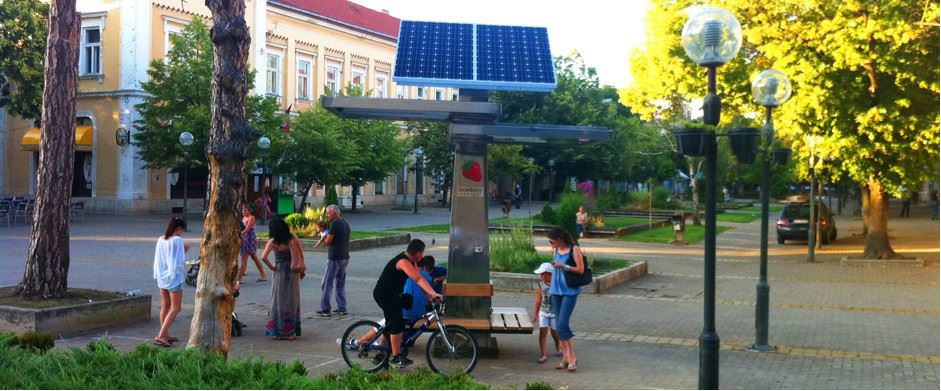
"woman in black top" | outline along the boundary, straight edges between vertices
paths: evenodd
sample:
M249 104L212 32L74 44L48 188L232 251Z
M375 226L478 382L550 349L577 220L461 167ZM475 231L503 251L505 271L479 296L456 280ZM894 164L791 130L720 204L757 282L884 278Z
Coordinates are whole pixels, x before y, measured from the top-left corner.
M397 255L386 264L376 284L373 294L375 300L382 310L386 321L385 332L389 334L392 352L392 365L399 367L410 364L411 360L400 356L402 333L405 327L402 311L403 307L400 298L406 281L409 277L418 284L430 298L439 302L443 297L434 291L428 282L423 278L415 265L424 255L425 244L421 240L413 239L409 244L406 251Z

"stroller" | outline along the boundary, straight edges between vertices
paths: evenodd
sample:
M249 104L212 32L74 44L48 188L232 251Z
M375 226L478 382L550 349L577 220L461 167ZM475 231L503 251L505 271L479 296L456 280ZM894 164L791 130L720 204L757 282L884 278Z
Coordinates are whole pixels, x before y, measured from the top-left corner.
M187 268L185 278L185 283L193 287L196 287L200 266L200 259L199 258L192 260L188 260L184 263ZM231 332L232 336L241 336L243 329L247 326L240 321L236 313L233 310L232 315L232 328ZM236 289L233 294L236 299L240 294L240 289Z

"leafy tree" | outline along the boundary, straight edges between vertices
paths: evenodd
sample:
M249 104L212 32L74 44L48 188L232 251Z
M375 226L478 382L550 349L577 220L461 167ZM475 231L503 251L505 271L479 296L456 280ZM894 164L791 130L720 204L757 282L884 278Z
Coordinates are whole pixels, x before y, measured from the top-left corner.
M77 76L79 33L81 19L76 10L75 0L52 0L49 13L49 37L45 54L46 66L43 70L45 86L42 99L42 119L43 141L40 146L35 210L30 231L26 266L22 281L14 292L21 297L38 298L63 297L66 293L70 260L69 249L69 205L73 173L75 109L77 89Z
M205 20L197 16L178 34L171 37L172 47L165 58L151 61L147 79L140 87L150 95L142 103L136 106L141 118L135 122L134 144L137 148L139 158L145 162L148 168L172 168L178 166L184 147L178 142L180 133L187 131L194 135L194 143L186 149L191 153L190 165L204 167L208 165L207 156L204 152L210 137L213 59L213 46ZM273 133L280 123L280 119L275 115L278 105L276 100L269 97L249 96L246 118L251 126L265 133ZM253 76L249 74L247 81L251 89ZM257 148L251 148L252 157L257 153Z
M448 192L452 185L453 177L454 154L451 149L447 124L442 122L410 122L406 124L407 132L411 137L412 147L422 149L425 159L425 171L431 173L435 173L443 177L442 187L444 191L444 199L446 203L448 199Z
M896 258L888 239L887 195L901 196L903 187L914 188L919 182L937 177L939 144L939 27L939 5L935 2L848 2L771 0L762 2L727 0L722 5L743 21L745 43L739 56L719 71L719 83L723 100L723 123L736 116L756 116L762 109L750 101L750 77L765 69L774 67L788 75L794 86L793 98L774 111L777 136L795 148L799 175L806 177L813 171L820 172L826 161L832 178L848 177L861 185L867 234L865 258ZM635 84L621 92L621 99L644 118L670 118L687 103L705 95L704 70L685 58L679 40L687 9L694 1L654 0L648 16L647 49L633 52L631 61ZM809 164L812 144L815 164Z
M282 173L292 173L297 181L304 189L303 203L306 204L306 196L315 183L326 186L343 183L347 176L356 166L357 162L353 152L356 147L353 142L345 133L347 122L324 109L318 105L291 118L291 131L287 134L274 130L269 130L264 133L271 139L271 146L268 155L274 162L274 171Z
M48 22L47 18L48 6L43 2L36 0L0 0L0 107L4 107L11 113L27 119L38 119L42 108L44 58L46 49Z

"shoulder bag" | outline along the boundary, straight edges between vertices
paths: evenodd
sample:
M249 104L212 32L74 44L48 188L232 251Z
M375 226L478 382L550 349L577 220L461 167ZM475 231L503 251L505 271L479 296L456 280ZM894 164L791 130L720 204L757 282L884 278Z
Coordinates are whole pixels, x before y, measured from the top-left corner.
M571 288L577 288L591 283L593 279L592 271L588 266L588 259L583 252L584 272L580 274L568 271L563 272L566 284ZM567 266L576 267L576 262L574 259L574 251L575 247L570 248L569 257L566 262Z

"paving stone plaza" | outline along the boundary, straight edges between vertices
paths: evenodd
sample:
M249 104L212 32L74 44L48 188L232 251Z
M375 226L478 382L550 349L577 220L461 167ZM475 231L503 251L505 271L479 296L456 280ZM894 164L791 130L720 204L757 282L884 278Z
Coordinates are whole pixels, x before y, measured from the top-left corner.
M730 389L939 389L939 225L928 219L927 207L913 207L911 218L890 220L890 235L895 251L927 261L924 267L883 263L861 266L843 265L840 259L861 253L863 242L859 217L836 216L841 238L817 252L817 263L806 263L806 243L770 244L769 273L771 300L769 343L779 346L775 353L751 353L744 348L754 342L755 286L758 274L759 223L719 223L733 228L718 237L717 331L721 339L720 362L720 387ZM649 275L598 295L582 294L571 321L580 360L577 374L553 370L554 362L538 364L537 335L498 335L500 357L481 359L473 377L496 388L522 388L529 382L544 381L557 388L598 389L696 388L699 368L698 337L702 328L703 244L680 246L587 239L581 244L592 255L649 262ZM316 318L325 253L305 253L309 274L302 284L303 337L296 341L272 341L263 336L270 290L268 283L254 282L257 271L250 266L236 309L247 328L244 335L233 339L232 355L301 361L316 375L346 369L334 340L355 320L382 318L370 295L383 263L405 246L353 251L348 273L349 315L341 318ZM154 242L165 226L165 216L121 216L87 215L72 224L72 254L68 286L116 291L139 289L155 295L152 271ZM448 209L424 207L418 215L376 207L345 215L354 230L370 230L448 222ZM14 285L20 281L26 257L28 226L0 227L0 286ZM154 298L150 322L60 339L57 347L84 346L91 339L106 337L123 350L151 340L157 329L158 298ZM532 311L533 293L497 291L492 305L522 307ZM193 288L184 287L184 310L170 334L187 337L193 310ZM448 234L416 234L430 245L430 254L440 259L447 259ZM193 219L187 241L198 247L202 221ZM549 242L537 236L536 249L547 254ZM512 211L514 217L526 217L526 207ZM416 354L416 367L426 367L423 356Z

